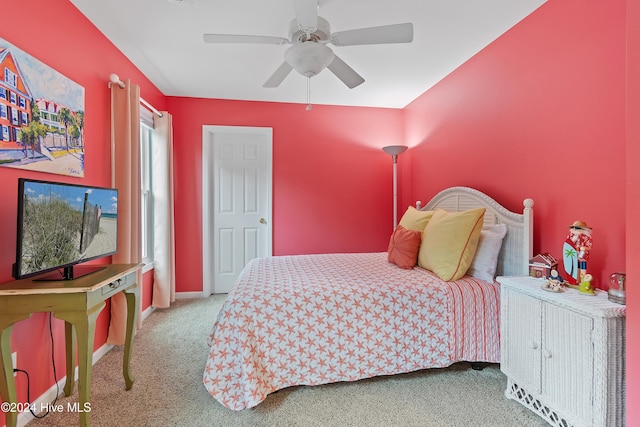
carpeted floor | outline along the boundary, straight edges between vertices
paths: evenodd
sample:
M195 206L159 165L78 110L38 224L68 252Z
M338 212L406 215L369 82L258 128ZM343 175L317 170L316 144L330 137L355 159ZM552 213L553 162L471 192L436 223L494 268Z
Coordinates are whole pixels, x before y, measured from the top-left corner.
M225 295L217 295L206 299L179 300L169 309L155 311L145 321L135 340L132 361L132 370L136 381L131 391L125 391L122 370L123 349L119 346L113 349L94 365L91 395L91 425L96 426L339 426L489 426L494 427L547 426L543 420L519 404L504 397L506 379L497 365L490 365L481 371L472 370L467 363L459 363L445 369L435 369L387 377L381 377L349 383L338 383L312 387L292 387L273 394L255 408L237 412L226 409L208 394L202 382L202 375L208 352L206 340ZM29 422L28 426L63 426L78 425L78 414L64 411ZM77 402L77 386L75 393L67 398L61 396L56 403L65 405Z

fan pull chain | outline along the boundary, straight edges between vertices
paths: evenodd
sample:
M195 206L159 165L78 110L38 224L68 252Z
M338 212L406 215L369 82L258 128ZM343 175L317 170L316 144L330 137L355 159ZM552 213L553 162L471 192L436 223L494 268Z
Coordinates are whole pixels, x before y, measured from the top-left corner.
M307 104L306 109L308 112L312 108L310 100L310 86L311 76L307 76Z

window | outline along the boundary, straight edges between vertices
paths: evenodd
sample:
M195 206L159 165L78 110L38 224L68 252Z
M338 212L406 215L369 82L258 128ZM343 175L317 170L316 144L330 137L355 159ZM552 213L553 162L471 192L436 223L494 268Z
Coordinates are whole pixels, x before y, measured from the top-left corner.
M152 182L152 152L153 130L153 118L151 112L141 107L140 139L141 147L141 221L142 260L144 264L149 265L153 263L154 241L153 224L154 222Z
M10 85L14 87L17 87L17 75L7 68L5 68L5 82Z

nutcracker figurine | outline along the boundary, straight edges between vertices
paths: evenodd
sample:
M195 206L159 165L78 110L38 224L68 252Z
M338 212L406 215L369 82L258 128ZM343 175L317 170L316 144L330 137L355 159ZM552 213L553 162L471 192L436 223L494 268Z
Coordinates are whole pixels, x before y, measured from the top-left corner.
M563 245L563 263L566 281L571 285L575 285L582 282L587 272L587 263L592 245L591 228L583 221L575 221L569 228L569 233Z

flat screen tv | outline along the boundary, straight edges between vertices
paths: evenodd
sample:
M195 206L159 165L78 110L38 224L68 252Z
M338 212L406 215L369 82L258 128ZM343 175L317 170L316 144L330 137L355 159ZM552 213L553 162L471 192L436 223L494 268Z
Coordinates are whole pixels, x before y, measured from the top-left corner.
M39 275L33 280L71 280L106 267L94 265L77 266L83 262L115 254L117 250L117 237L118 217L117 213L118 193L117 189L44 181L20 178L18 184L17 247L16 263L13 269L13 276L18 279ZM48 272L52 274L38 276Z

